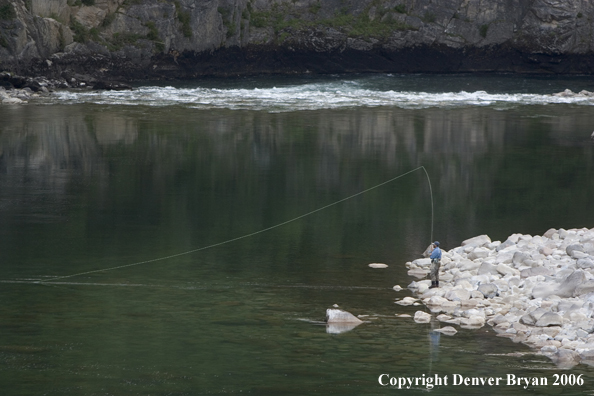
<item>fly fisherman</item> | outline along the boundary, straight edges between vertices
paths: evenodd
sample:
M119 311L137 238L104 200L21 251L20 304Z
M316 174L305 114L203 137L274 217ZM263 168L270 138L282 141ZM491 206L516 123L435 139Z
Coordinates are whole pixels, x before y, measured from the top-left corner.
M442 252L439 247L440 243L436 240L433 244L434 247L431 253L430 257L431 261L430 276L431 280L431 284L430 288L435 288L439 287L439 271L441 262Z

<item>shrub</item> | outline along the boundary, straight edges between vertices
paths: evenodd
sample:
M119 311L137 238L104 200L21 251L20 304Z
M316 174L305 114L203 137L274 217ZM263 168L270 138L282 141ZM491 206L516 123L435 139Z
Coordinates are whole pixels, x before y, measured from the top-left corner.
M479 31L480 35L484 38L488 35L487 34L489 26L486 24L484 24L480 26Z
M398 4L400 5L396 5L394 8L395 11L402 14L406 13L406 6L403 4Z
M435 14L434 14L431 12L426 12L423 19L424 19L424 21L428 23L432 23L435 22L436 18Z
M150 31L146 34L147 39L154 41L159 39L158 29L153 21L148 21L145 25L149 30Z
M77 42L83 43L87 41L88 41L90 34L89 36L89 31L79 22L72 18L71 20L70 27L74 35L73 36L73 40Z
M8 43L2 34L0 32L0 47L8 48L9 47Z
M116 13L110 13L109 15L108 13L102 22L101 26L104 27L106 27L110 25L114 20L116 15L114 14Z
M0 7L0 20L10 20L16 18L16 13L12 4L6 4L1 6Z
M183 33L185 37L192 37L192 32L190 24L191 18L191 16L189 12L182 11L181 5L180 4L178 0L174 2L178 16L178 20L181 22L182 26L182 33Z

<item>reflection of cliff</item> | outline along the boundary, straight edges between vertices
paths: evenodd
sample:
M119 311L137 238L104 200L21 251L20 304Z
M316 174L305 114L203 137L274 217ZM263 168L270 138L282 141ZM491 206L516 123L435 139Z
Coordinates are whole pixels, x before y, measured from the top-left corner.
M341 198L424 164L429 170L440 212L449 213L464 212L465 229L472 229L476 221L477 208L496 195L497 176L516 155L506 153L516 144L573 144L578 140L575 136L594 123L594 116L586 116L579 110L558 107L500 111L484 108L406 110L381 108L377 109L327 110L291 113L237 112L226 110L196 111L176 108L144 109L112 109L106 114L99 107L76 106L2 108L3 124L0 137L0 156L2 212L16 209L25 213L47 214L66 209L70 182L79 181L83 184L99 179L102 193L93 199L107 201L116 182L127 188L126 202L169 199L164 196L174 191L187 181L216 190L229 189L230 196L255 190L275 192L269 200L284 199L289 204L312 197ZM412 208L420 213L427 213L428 188L422 178L402 182L410 191ZM584 151L585 166L591 166L591 146ZM255 192L254 198L265 212L266 206ZM148 206L157 213L156 201ZM143 178L142 188L134 178Z
M90 116L73 107L25 107L5 108L2 113L3 124L0 128L0 198L2 202L1 211L6 213L12 211L19 215L25 215L32 221L45 221L60 217L67 209L66 204L72 197L68 187L75 181L86 183L91 175L100 175L106 172L105 164L100 145L122 141L130 143L136 138L137 128L129 124L125 118L104 115Z

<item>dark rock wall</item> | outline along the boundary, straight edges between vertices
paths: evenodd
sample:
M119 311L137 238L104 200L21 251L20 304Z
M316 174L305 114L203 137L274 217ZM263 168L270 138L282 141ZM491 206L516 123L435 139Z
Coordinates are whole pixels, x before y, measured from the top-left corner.
M0 0L0 68L23 74L40 74L48 76L90 75L96 78L185 78L206 75L226 75L268 73L402 72L470 72L594 73L594 3L588 0L88 0Z

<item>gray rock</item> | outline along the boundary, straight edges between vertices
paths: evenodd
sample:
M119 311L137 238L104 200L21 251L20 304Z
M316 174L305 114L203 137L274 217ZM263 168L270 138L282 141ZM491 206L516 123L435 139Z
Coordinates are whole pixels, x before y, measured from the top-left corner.
M572 297L576 288L586 280L586 276L582 270L577 270L566 278L561 284L555 294L561 297Z
M536 321L535 326L539 327L558 326L562 326L563 324L563 319L559 314L550 312L546 312L548 313L545 313Z
M473 246L478 247L486 244L491 243L491 238L486 235L482 235L471 238L470 238L462 242L461 246Z
M529 314L524 314L520 319L521 322L532 327L536 322L533 317Z
M500 264L498 264L496 268L497 272L504 276L509 274L514 275L518 274L520 272L519 271L510 267L509 266L502 263Z
M328 324L337 323L362 323L361 320L350 313L339 309L327 309L326 314L326 321Z
M371 263L367 265L372 268L379 269L387 268L388 266L387 264L379 263Z
M470 293L468 290L462 289L455 289L447 292L444 297L451 301L455 301L468 300L470 299Z
M532 326L536 324L539 319L547 312L545 309L541 308L537 308L537 309L522 316L520 320L524 324Z
M594 268L594 261L593 261L589 258L582 258L577 260L576 265L579 268L583 269L587 269Z
M433 331L445 334L446 335L455 335L457 332L458 331L454 328L450 326L446 326L444 327L439 329L433 330Z
M492 298L498 295L498 289L496 285L492 284L483 284L478 287L478 291L482 293L483 294L485 298Z
M420 268L412 268L414 269L410 269L407 273L410 277L411 276L418 278L418 279L423 278L429 274L429 270L425 270Z
M422 311L417 311L414 316L414 321L418 323L429 323L431 320L432 315Z
M478 275L493 274L498 274L497 269L494 265L486 262L483 262L479 268L478 267L477 273Z
M532 297L536 299L537 298L545 298L552 295L556 294L558 286L545 283L541 284L535 285L532 291Z
M577 286L575 289L573 296L578 296L594 292L594 280L589 280Z
M500 314L498 314L493 317L494 318L489 319L488 323L493 326L495 326L501 323L509 322L508 321L508 319L504 316Z
M22 100L21 99L12 97L8 97L8 98L2 100L2 104L4 105L8 105L21 104L26 102Z
M515 252L512 259L512 263L516 266L517 266L521 265L524 261L530 258L530 255L527 254L522 252Z
M553 235L554 234L558 231L557 230L553 228L552 228L548 230L542 235L545 237L551 239Z
M567 245L566 252L570 257L574 257L575 258L573 254L576 251L580 252L584 252L583 246L578 244L573 244L568 246Z
M585 350L584 350L579 353L581 359L583 360L587 360L594 361L594 350L592 349L587 349Z
M577 260L587 258L589 258L590 255L588 253L580 251L574 250L572 253L571 257Z
M516 244L512 241L508 239L507 240L498 246L496 247L496 251L498 252L507 248L515 245Z
M561 368L572 368L580 362L580 358L578 353L572 350L561 348L554 354L552 358L555 363Z
M523 278L527 278L533 276L537 276L541 275L544 276L548 276L552 275L552 271L548 268L541 266L540 267L536 267L530 268L525 269L520 272L520 276Z
M412 297L404 297L402 300L398 301L395 303L403 306L409 306L414 304L414 303L418 300Z
M475 260L479 258L485 258L489 256L490 252L490 250L486 248L478 247L473 250L473 251L469 253L467 257L471 260Z

